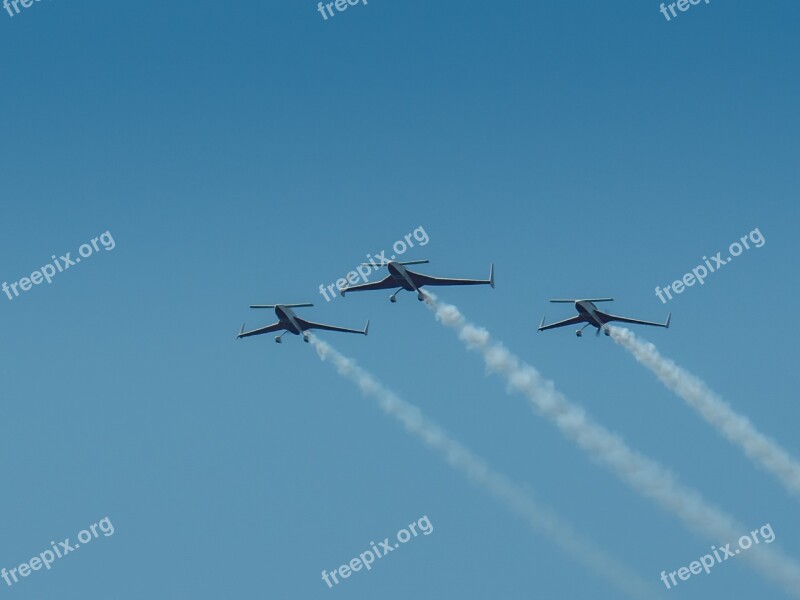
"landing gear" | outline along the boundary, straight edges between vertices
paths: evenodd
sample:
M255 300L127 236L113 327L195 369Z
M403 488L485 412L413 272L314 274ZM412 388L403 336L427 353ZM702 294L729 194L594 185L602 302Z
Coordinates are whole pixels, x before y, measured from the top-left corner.
M309 340L308 333L304 332L303 335L304 342L309 343Z
M286 334L287 332L288 331L284 331L283 333L278 336L275 337L275 342L278 343L282 343L282 336Z
M575 331L577 337L582 337L582 332L589 324L590 323L586 323L581 329Z
M398 290L393 293L390 297L390 301L395 304L397 300L396 297L399 292L403 290L403 288L399 288Z

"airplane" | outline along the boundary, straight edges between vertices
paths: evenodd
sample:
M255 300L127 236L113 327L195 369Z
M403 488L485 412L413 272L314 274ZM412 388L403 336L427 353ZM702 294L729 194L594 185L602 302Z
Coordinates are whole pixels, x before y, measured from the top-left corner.
M314 306L310 303L297 304L257 305L251 305L250 308L258 309L267 308L274 308L279 321L274 324L255 330L244 332L244 322L236 339L278 331L282 329L286 331L275 337L275 343L282 343L281 337L287 333L298 335L302 334L305 342L309 342L307 330L315 329L363 334L368 335L369 320L363 330L357 330L316 323L304 320L296 316L292 308Z
M399 292L403 290L416 292L420 301L426 300L421 287L426 286L475 285L487 284L494 288L494 265L490 267L489 279L484 280L442 278L434 277L415 272L405 268L408 265L425 264L430 262L426 260L415 260L406 262L390 261L377 266L382 267L387 266L390 274L380 281L348 287L341 290L342 297L349 292L399 288L390 297L390 301L394 303ZM363 263L362 266L376 266L370 263Z
M582 337L582 330L591 325L597 328L596 336L600 334L601 328L607 337L611 334L607 324L614 321L625 323L655 326L669 328L671 317L671 312L664 324L611 315L600 310L595 306L594 302L611 302L613 298L596 298L592 299L550 299L551 303L573 303L579 315L562 321L546 325L544 316L537 331L544 331L555 328L586 323L583 327L575 332L578 337Z

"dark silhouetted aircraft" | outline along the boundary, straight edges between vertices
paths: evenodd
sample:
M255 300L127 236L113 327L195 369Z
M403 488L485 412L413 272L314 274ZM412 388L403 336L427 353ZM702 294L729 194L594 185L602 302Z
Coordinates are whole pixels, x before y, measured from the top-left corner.
M668 328L670 324L671 312L664 324L611 315L600 310L595 306L594 302L608 302L614 300L610 298L596 298L594 299L551 299L550 302L557 303L573 303L578 314L577 316L547 325L544 324L544 316L537 331L545 331L551 329L584 323L586 324L575 332L578 337L582 337L582 330L591 325L597 328L596 334L599 335L601 328L607 337L610 333L607 324L611 322L617 322L655 326Z
M494 288L494 268L491 264L489 278L485 280L442 278L430 276L406 269L406 265L421 264L429 263L429 260L417 260L413 261L401 262L392 261L377 266L387 266L390 274L380 281L348 287L341 290L342 297L349 292L398 288L390 297L390 302L396 302L396 295L403 290L416 292L419 300L423 301L425 297L421 287L426 286L445 286L478 285L486 284ZM368 262L362 266L376 266Z
M274 338L277 343L281 343L281 337L287 333L298 335L302 334L305 342L309 341L307 331L315 329L333 331L362 334L367 336L369 324L368 320L363 330L358 330L339 327L307 321L296 316L292 308L314 306L309 303L297 304L257 305L251 305L250 308L274 308L278 319L277 323L258 329L244 332L244 323L236 339L284 330L282 334Z

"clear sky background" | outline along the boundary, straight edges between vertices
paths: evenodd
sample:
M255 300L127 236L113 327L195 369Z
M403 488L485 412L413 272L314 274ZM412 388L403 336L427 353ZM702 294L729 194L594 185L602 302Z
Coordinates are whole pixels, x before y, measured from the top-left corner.
M12 18L0 11L0 204L0 281L15 281L108 230L117 244L11 301L0 294L3 484L0 505L0 567L12 568L108 515L116 530L10 587L0 580L0 598L64 598L620 598L618 591L574 562L397 426L298 337L233 339L243 320L250 328L274 322L273 312L248 310L250 303L316 302L299 314L311 320L356 327L371 319L370 336L321 335L558 513L649 582L664 598L786 597L738 558L666 591L658 578L726 542L692 532L597 465L530 409L407 292L391 305L386 291L324 301L317 290L421 225L431 241L404 256L432 261L418 270L437 276L483 277L495 262L497 286L447 289L440 294L538 369L592 416L738 518L750 530L769 522L782 549L800 558L798 504L772 478L755 467L608 337L575 337L572 328L537 334L538 321L571 317L572 307L546 303L549 297L614 296L613 313L660 321L673 312L671 329L637 329L799 457L796 328L792 311L798 292L798 3L716 0L698 5L667 23L654 0L547 2L370 1L324 21L311 0L257 2L44 0ZM425 514L435 529L330 590L319 578ZM653 293L757 227L767 240L664 306Z

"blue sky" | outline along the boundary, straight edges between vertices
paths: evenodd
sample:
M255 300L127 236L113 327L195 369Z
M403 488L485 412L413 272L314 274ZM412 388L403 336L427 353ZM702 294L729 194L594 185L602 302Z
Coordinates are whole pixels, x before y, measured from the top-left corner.
M688 564L721 543L688 530L592 461L517 397L408 293L392 305L383 291L324 302L317 290L422 225L431 241L404 256L432 261L419 269L433 275L483 277L494 262L497 288L452 288L441 293L634 447L658 460L752 529L770 522L784 551L800 558L796 502L609 339L562 330L536 334L539 320L570 317L571 307L546 303L549 297L614 296L613 312L659 321L674 313L670 330L638 330L799 457L792 300L797 294L798 103L796 3L731 1L697 5L668 23L653 2L497 3L370 0L324 22L313 2L77 2L47 0L10 17L0 11L2 97L0 280L11 283L108 230L117 244L11 301L1 294L4 479L0 518L0 567L12 568L108 515L116 530L0 592L9 598L205 598L274 596L311 598L506 597L618 598L617 590L576 564L402 430L296 337L233 339L241 323L267 325L274 315L247 309L250 303L316 302L306 318L355 328L371 319L369 337L320 334L468 446L646 579L665 598L786 597L739 559L664 591L658 574ZM332 589L321 581L320 570L331 570L425 514L435 530ZM653 293L757 227L767 240L664 306Z

